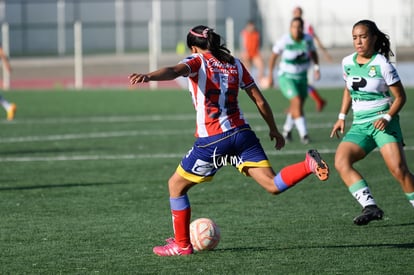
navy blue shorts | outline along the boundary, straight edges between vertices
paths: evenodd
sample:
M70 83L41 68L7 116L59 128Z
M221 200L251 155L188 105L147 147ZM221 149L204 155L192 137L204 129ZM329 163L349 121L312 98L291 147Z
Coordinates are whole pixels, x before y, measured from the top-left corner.
M177 169L178 174L190 181L198 183L211 180L217 171L224 166L235 166L242 174L245 167L271 167L271 166L258 138L248 125L246 125L228 131L224 133L208 137L198 138L195 142L193 146L182 160Z

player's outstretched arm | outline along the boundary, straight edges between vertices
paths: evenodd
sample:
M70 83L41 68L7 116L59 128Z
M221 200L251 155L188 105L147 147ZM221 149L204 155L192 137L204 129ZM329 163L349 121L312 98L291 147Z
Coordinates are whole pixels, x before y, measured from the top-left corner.
M135 84L147 82L152 81L157 81L172 80L180 76L187 76L190 72L190 71L189 67L185 64L178 64L172 67L165 67L155 71L148 73L144 74L138 73L134 73L129 76L130 83L133 85Z
M322 52L324 57L328 62L332 62L333 60L332 56L329 53L322 43L318 36L317 36L315 32L313 36L316 46L317 44L318 50L319 48Z

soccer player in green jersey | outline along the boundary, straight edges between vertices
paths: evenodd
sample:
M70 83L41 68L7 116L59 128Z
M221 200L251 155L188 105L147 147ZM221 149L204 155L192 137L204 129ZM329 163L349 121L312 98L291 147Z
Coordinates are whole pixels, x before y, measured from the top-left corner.
M273 86L273 71L278 57L280 56L278 72L278 80L280 89L283 95L288 99L290 103L283 129L283 134L287 142L292 141L292 131L295 126L297 128L302 144L308 144L310 140L309 138L304 111L304 104L308 94L308 78L307 73L312 61L315 68L315 79L319 79L320 75L317 52L313 42L313 38L309 35L304 33L304 23L301 17L296 17L291 20L290 28L290 32L281 37L272 48L272 54L269 61L269 85Z
M313 38L315 46L321 51L324 57L328 62L332 62L332 57L324 46L321 40L317 34L315 30L314 26L307 21L303 19L303 10L300 6L296 6L293 10L293 17L301 17L304 21L304 33L309 34ZM314 68L310 67L308 71L308 93L311 99L315 101L316 105L316 111L321 112L327 103L326 100L321 97L314 85Z
M399 182L409 201L414 207L414 176L408 169L403 147L404 143L398 114L406 102L406 94L396 69L389 61L389 57L392 53L388 36L378 29L374 22L367 20L361 20L354 25L352 31L353 45L356 51L342 60L343 76L346 83L343 95L342 104L338 118L332 129L331 137L338 136L344 133L345 125L345 117L352 106L353 113L353 122L351 127L345 135L337 148L335 158L335 167L351 193L363 208L362 213L353 219L356 225L365 225L374 220L382 219L384 213L377 205L365 179L353 166L357 161L364 159L372 150L378 147L387 167L395 179Z

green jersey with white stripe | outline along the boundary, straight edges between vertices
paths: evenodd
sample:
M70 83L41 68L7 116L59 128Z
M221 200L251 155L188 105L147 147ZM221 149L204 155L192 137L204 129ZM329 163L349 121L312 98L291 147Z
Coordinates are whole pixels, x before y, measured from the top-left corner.
M307 75L307 71L310 65L311 59L311 52L316 50L313 42L313 38L305 33L301 41L295 41L290 34L286 34L280 38L273 47L272 50L275 53L281 56L281 61L280 59L278 74L283 75L289 78L300 79L306 79Z
M372 56L369 62L365 64L358 64L356 61L357 54L353 53L343 59L342 64L343 72L343 76L352 99L352 106L354 118L352 123L358 124L375 121L384 115L389 109L392 102L392 98L389 91L389 86L396 83L400 80L398 73L394 66L382 55L377 53Z

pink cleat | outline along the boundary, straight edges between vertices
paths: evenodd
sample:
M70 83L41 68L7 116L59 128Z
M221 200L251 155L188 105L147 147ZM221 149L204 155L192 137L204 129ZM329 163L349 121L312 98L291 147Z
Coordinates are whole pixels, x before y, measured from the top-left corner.
M325 161L321 158L317 150L313 149L312 149L307 152L306 157L306 162L308 166L310 171L316 175L319 179L319 180L324 181L328 179L329 177L329 168Z
M153 252L159 256L183 256L193 254L193 248L191 244L186 248L182 248L178 246L175 242L174 238L170 238L166 240L167 244L163 246L157 246L153 248Z

